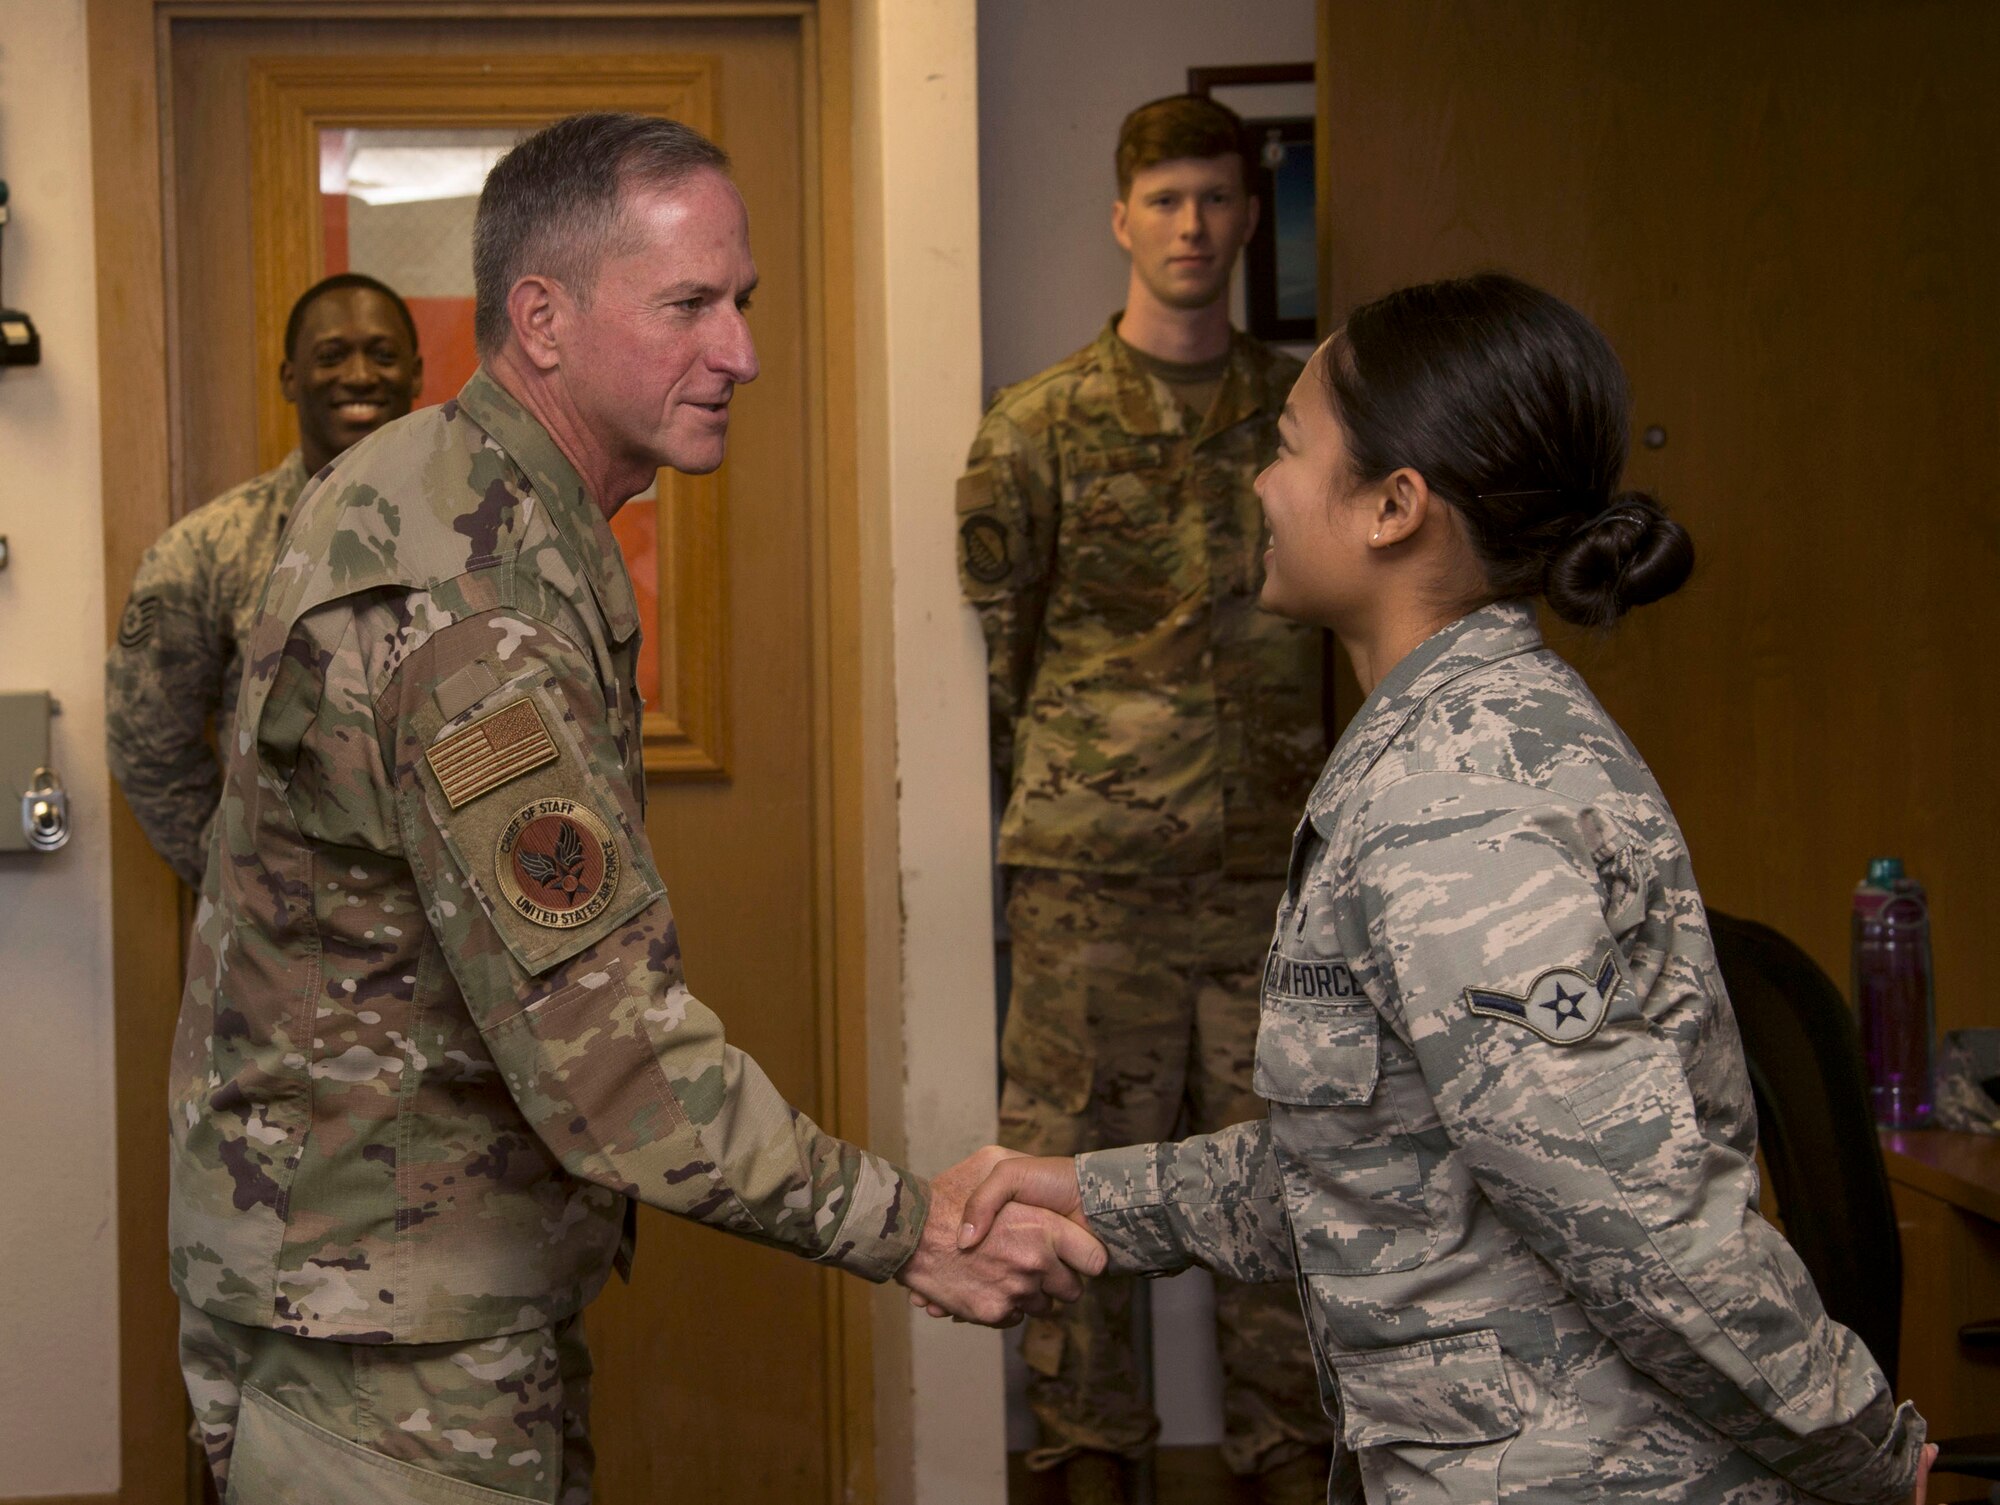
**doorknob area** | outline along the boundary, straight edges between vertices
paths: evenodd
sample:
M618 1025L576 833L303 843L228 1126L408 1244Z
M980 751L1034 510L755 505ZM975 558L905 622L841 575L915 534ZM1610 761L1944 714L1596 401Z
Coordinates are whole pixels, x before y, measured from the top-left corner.
M1663 426L1655 424L1647 427L1642 434L1642 442L1647 449L1657 450L1663 448L1667 441L1667 433Z
M50 749L50 720L61 711L58 703L46 691L0 692L0 791L18 795L20 818L18 827L0 816L0 852L54 853L67 844L72 832L66 789L52 765Z

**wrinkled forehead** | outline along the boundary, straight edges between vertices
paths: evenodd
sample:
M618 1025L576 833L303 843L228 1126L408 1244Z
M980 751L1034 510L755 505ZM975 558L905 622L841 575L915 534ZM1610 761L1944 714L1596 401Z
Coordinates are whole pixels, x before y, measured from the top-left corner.
M608 254L625 254L658 241L685 248L740 243L748 248L748 207L732 178L716 168L699 168L665 182L630 175L621 186Z

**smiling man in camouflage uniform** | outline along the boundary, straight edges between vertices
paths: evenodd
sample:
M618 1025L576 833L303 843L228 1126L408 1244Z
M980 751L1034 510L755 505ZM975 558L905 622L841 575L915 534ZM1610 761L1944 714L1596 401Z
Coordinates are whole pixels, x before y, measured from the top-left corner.
M676 927L645 832L635 596L607 521L666 464L701 474L721 464L733 391L759 371L744 310L756 276L743 206L716 146L671 121L602 114L560 121L517 147L488 177L475 222L477 329L484 365L455 399L362 443L303 495L250 637L243 696L206 872L173 1062L171 1270L183 1301L182 1366L215 1475L243 1505L588 1501L592 1463L581 1310L631 1254L632 1199L879 1281L896 1277L937 1307L990 1323L1077 1293L1070 1270L1102 1267L1095 1242L1045 1212L1016 1225L992 1259L956 1252L957 1206L1000 1152L984 1152L929 1183L823 1131L792 1107L685 985Z
M958 489L960 579L987 637L993 762L1006 798L998 856L1009 869L1012 992L1003 1041L1002 1143L1030 1154L1062 1154L1169 1134L1184 1108L1197 1129L1221 1128L1264 1112L1250 1084L1260 964L1279 897L1291 824L1323 755L1320 636L1259 609L1265 531L1251 482L1275 451L1275 422L1299 365L1229 326L1229 275L1258 218L1237 117L1209 101L1176 96L1135 110L1119 135L1113 232L1132 258L1127 304L1089 347L999 396L984 421ZM1063 1469L1072 1501L1122 1500L1122 1460L1143 1456L1158 1435L1133 1358L1130 1280L1098 1280L1073 1309L1030 1323L1023 1346L1042 1443L1030 1466ZM1331 1439L1293 1291L1220 1280L1216 1292L1228 1463L1275 1502L1322 1494Z
M371 277L346 272L322 280L299 297L288 318L279 380L284 397L296 407L300 443L277 467L215 498L168 529L140 562L107 664L107 745L110 768L150 843L187 885L200 887L208 824L216 809L223 780L217 750L231 739L245 641L287 521L308 479L359 440L409 411L422 389L422 362L414 323L400 295Z

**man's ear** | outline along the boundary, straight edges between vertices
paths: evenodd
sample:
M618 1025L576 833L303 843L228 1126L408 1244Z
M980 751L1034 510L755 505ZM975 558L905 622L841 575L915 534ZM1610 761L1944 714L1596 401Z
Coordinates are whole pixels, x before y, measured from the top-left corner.
M413 404L422 397L424 378L424 363L421 353L415 353L412 358L411 369L411 397Z
M1248 195L1248 211L1244 236L1245 245L1253 238L1261 218L1262 199L1259 195L1253 192Z
M1112 209L1111 224L1115 240L1122 249L1129 253L1132 249L1128 219L1128 206L1126 198L1122 197L1115 200Z
M1425 478L1411 467L1401 467L1380 483L1370 541L1371 548L1388 548L1415 538L1436 506Z
M525 355L539 371L552 371L560 365L560 324L569 304L568 294L559 284L541 274L528 274L518 279L509 291L506 307L516 341Z
M296 406L299 394L297 373L293 361L288 357L281 362L279 373L281 394L287 403Z

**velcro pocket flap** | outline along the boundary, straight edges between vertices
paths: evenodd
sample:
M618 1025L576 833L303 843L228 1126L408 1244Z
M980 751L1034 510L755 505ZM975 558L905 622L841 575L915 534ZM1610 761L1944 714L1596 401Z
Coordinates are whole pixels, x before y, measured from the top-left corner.
M567 704L548 671L539 668L501 684L446 723L428 701L417 708L410 723L424 750L416 773L423 815L406 805L407 847L427 887L436 885L434 838L414 825L424 821L472 889L499 937L523 972L537 976L595 943L665 893L647 849L605 771L593 765L580 745ZM448 950L480 947L464 915L440 916L438 932ZM498 746L484 746L480 741L494 725L506 728Z
M230 1505L524 1505L531 1499L446 1476L389 1457L313 1424L251 1386L243 1389L227 1496Z
M1350 1106L1368 1103L1374 1094L1379 1070L1379 1019L1371 1003L1332 1003L1266 991L1256 1046L1253 1090L1265 1100L1299 1106Z
M1388 1444L1469 1445L1503 1440L1519 1433L1522 1419L1506 1373L1498 1336L1489 1329L1382 1350L1340 1354L1333 1362L1344 1415L1344 1441L1355 1450Z

